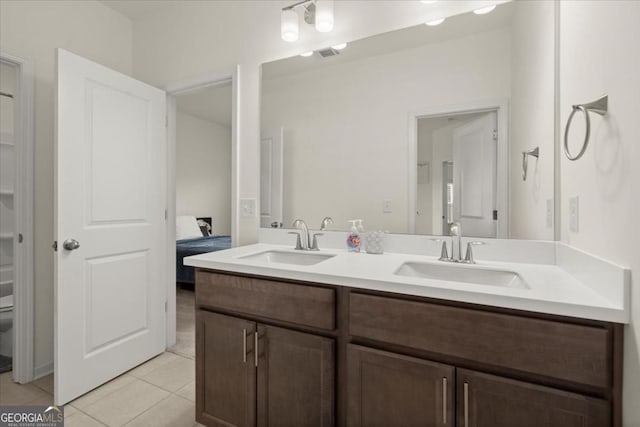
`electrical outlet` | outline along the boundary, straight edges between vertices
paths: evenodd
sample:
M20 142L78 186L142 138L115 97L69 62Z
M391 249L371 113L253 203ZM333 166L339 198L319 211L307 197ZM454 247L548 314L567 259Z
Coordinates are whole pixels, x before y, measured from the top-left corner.
M392 213L392 201L387 199L385 200L383 200L383 213Z
M554 208L553 199L547 199L546 202L546 227L548 228L552 228L553 226L553 212Z
M241 217L246 218L251 218L255 217L256 213L256 199L240 199L240 213Z
M569 224L571 232L579 232L579 196L569 197Z

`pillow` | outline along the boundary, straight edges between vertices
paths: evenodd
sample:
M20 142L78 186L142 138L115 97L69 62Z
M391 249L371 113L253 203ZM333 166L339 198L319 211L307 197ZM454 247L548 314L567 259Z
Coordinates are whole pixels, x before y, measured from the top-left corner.
M176 216L176 240L188 239L191 238L202 237L202 233L199 227L195 216Z

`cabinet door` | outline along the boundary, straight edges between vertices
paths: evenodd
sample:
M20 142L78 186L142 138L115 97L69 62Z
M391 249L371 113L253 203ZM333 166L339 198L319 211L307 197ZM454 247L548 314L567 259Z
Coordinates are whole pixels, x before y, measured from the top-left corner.
M196 316L196 420L206 426L255 426L256 372L253 354L253 335L257 324L240 319L198 310Z
M606 401L568 392L468 370L458 369L457 374L457 418L459 427L605 427L611 425L609 405Z
M396 354L354 345L348 345L348 426L383 426L454 426L453 409L454 368L450 366Z
M258 426L334 426L334 380L335 364L333 339L307 334L270 326L258 325L259 346L258 379Z

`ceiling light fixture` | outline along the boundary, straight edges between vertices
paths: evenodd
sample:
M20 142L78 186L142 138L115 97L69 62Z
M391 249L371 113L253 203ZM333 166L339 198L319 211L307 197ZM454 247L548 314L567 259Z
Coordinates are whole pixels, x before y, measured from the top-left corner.
M421 0L421 3L426 4L432 4L437 2L437 0Z
M478 15L482 15L490 13L492 11L496 8L496 5L492 5L488 6L474 10L473 12Z
M299 55L303 57L308 57L312 56L314 52L313 51L310 51L302 53Z
M347 43L341 43L336 45L331 46L333 49L337 50L341 50L347 47Z
M299 7L304 8L304 20L307 24L314 25L317 31L322 32L328 32L333 30L334 22L334 0L303 0L282 9L281 20L281 35L282 39L288 42L293 42L298 40L299 34L299 20L298 15L295 9Z
M445 20L445 18L438 18L440 19L435 19L424 23L428 26L436 26L442 24Z

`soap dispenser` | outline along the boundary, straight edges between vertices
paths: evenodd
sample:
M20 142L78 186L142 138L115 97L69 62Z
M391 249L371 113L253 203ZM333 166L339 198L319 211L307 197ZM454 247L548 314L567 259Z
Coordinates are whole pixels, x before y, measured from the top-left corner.
M350 233L347 238L347 247L350 252L360 252L361 238L357 226L357 222L362 220L355 219L347 221L352 224Z

